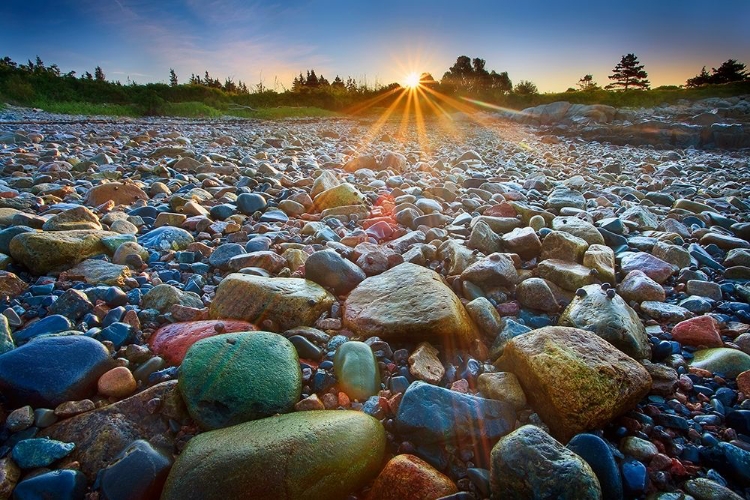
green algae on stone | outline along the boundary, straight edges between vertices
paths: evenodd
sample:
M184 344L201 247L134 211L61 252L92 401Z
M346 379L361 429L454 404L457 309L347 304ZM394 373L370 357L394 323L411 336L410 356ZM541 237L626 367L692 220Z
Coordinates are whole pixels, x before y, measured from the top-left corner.
M301 394L302 381L297 353L292 343L280 335L268 332L239 332L219 335L198 341L187 352L181 366L178 385L190 414L204 429L216 429L291 411Z
M703 369L729 377L735 377L744 371L750 370L750 355L736 349L722 347L699 350L695 352L693 360L690 363L691 366Z
M309 411L270 417L200 434L190 440L171 470L161 498L165 500L222 500L230 498L236 500L343 499L362 488L378 474L382 466L386 444L384 429L378 421L364 413L352 411Z

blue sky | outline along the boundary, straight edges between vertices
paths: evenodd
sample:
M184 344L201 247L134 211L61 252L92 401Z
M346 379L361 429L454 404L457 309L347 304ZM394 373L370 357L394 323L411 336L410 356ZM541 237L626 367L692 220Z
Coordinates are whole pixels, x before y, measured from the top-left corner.
M267 87L289 86L296 73L312 68L330 80L337 74L371 84L401 82L407 73L427 71L439 79L460 54L486 59L488 69L508 72L514 84L523 79L535 82L541 91L563 91L589 72L602 86L622 55L633 52L645 66L653 86L682 83L705 66L715 68L730 57L750 65L750 0L632 0L628 2L567 0L558 2L507 0L422 1L298 0L259 2L236 0L5 0L0 3L0 53L22 63L39 55L46 64L56 63L65 72L75 69L79 74L100 65L110 80L145 82L167 81L169 67L174 68L181 82L208 69L212 77L242 79L250 86L262 80Z

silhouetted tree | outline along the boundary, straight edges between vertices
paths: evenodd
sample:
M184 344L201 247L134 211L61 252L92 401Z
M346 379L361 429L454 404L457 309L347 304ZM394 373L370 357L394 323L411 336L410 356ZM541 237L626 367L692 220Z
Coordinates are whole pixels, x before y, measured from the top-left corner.
M712 83L711 80L711 74L708 73L704 65L700 73L694 77L690 78L686 81L686 86L693 88Z
M581 91L591 91L599 89L599 87L597 83L593 81L593 77L591 74L587 74L578 81L577 85Z
M178 85L178 79L174 69L170 68L169 73L169 80L170 86L175 87Z
M101 67L100 66L96 66L94 74L94 79L97 81L104 81L106 80L105 75Z
M636 55L631 53L626 55L622 56L621 60L613 70L613 74L607 77L614 82L606 86L607 89L615 89L619 87L626 91L631 88L648 89L651 83L646 79L648 75L644 69L644 65L640 64Z
M331 84L331 88L338 90L343 90L345 89L345 85L342 79L337 75Z
M305 82L305 86L309 88L314 88L319 86L319 82L318 78L315 73L314 69L307 72L307 77Z
M515 86L514 91L515 93L521 95L529 95L538 94L538 89L536 85L530 81L522 80Z
M748 79L748 75L744 68L746 68L745 64L739 62L733 59L729 59L721 65L718 69L712 67L712 73L711 77L712 83L726 83L740 81Z
M512 90L513 86L508 74L507 71L498 74L493 70L490 74L491 84L491 88L497 90L504 92L509 92Z

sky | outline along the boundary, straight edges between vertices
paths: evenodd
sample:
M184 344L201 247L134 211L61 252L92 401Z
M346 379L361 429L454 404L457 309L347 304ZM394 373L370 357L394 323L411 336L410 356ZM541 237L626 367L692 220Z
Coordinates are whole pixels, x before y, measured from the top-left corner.
M242 80L250 87L262 81L265 87L283 91L297 74L313 69L331 82L336 75L372 85L402 82L410 72L429 72L438 80L460 55L485 59L487 70L507 71L514 84L522 80L533 81L541 92L558 92L574 86L583 75L592 74L595 82L605 85L616 64L624 54L635 53L647 72L652 86L681 85L705 66L710 70L730 58L750 65L750 0L642 0L616 1L464 0L289 0L277 1L221 0L1 0L0 5L0 57L7 56L20 63L38 56L48 65L56 63L62 71L91 72L100 65L109 81L168 82L170 68L174 69L181 84L193 73L201 75L207 70L213 78Z

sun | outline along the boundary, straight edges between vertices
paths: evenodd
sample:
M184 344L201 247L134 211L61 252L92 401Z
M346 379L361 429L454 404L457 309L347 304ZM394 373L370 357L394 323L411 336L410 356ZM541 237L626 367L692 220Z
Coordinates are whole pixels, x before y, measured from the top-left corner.
M405 77L404 82L404 86L409 89L413 89L417 88L420 84L420 75L415 72L411 72Z

